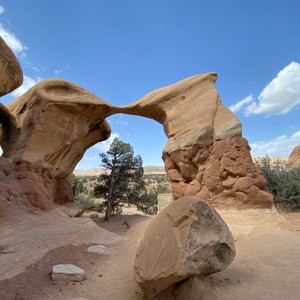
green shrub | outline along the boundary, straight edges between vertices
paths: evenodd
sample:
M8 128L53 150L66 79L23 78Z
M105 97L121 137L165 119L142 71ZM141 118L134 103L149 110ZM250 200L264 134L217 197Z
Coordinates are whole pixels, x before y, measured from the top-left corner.
M254 162L268 182L270 192L274 195L275 204L278 208L292 210L300 210L300 167L289 167L286 162L278 160L272 162L268 156L259 161Z
M100 213L104 211L104 204L99 202L96 202L92 200L91 200L87 202L86 209L87 210L95 211Z

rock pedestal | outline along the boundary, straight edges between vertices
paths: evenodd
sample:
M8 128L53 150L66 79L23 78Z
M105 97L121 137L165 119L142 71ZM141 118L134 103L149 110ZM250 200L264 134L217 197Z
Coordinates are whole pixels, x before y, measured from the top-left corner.
M273 196L269 193L267 182L254 165L250 153L250 148L247 141L240 136L234 136L209 144L197 144L169 153L164 153L164 157L166 171L171 181L173 194L174 198L177 199L183 196L196 195L207 201L214 206L222 209L231 208L270 208L273 203Z

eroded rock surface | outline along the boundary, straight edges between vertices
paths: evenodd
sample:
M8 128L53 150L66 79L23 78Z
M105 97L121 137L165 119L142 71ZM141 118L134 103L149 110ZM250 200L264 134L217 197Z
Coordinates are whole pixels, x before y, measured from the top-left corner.
M1 52L0 59L0 97L16 89L22 84L23 80L23 75L22 70L18 61L15 55L11 49L7 45L0 35L0 48Z
M270 208L273 203L273 197L268 191L267 182L254 165L250 153L250 148L247 141L241 137L242 129L241 124L234 114L222 104L218 91L213 87L217 76L214 72L191 77L167 87L156 90L138 101L127 106L124 112L149 117L163 124L168 140L167 144L163 151L163 157L166 171L171 181L173 194L175 199L188 195L197 195L218 207L232 207L245 208L249 207Z
M134 268L134 272L135 278L138 283L147 297L151 298L177 283L194 276L204 276L218 272L225 269L233 260L235 255L235 250L233 238L226 224L218 214L209 204L194 196L189 196L178 199L160 212L150 223L138 248Z
M5 208L13 203L17 206L24 200L25 206L29 205L34 210L38 209L47 210L53 208L53 203L62 204L73 200L70 184L67 179L88 148L101 141L108 139L110 135L110 127L104 118L117 113L124 113L142 116L154 119L163 125L168 141L163 151L163 158L167 173L171 180L174 198L177 199L186 195L198 195L215 206L221 207L256 208L271 208L273 199L267 188L267 183L253 164L248 143L241 135L242 128L239 121L231 111L224 107L214 84L217 76L214 72L194 76L164 88L157 89L136 102L123 107L114 106L79 86L61 79L49 79L37 84L20 97L5 106L0 105L0 138L3 154L0 160L0 176L2 180L0 187L0 213L5 214ZM20 76L15 57L10 54L1 62L4 66L2 75L10 84L3 88L3 92L16 88L20 83ZM0 47L9 52L9 48L1 40ZM8 72L10 64L16 68ZM15 184L17 192L12 191ZM12 201L9 205L5 201Z
M295 147L289 157L288 162L290 166L300 166L300 144L299 146Z
M2 108L2 113L7 116L1 123L1 144L3 152L0 162L0 212L11 214L7 209L13 205L31 210L41 209L48 210L52 208L54 203L61 204L73 201L72 191L68 178L88 148L100 141L105 140L110 136L110 127L104 118L111 112L111 106L100 98L80 87L67 81L58 79L50 79L36 85L21 96Z

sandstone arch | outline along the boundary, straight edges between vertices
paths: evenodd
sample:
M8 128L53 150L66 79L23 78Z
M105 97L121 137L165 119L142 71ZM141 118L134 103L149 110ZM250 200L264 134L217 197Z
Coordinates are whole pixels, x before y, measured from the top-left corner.
M71 190L67 180L86 150L97 142L107 139L110 135L110 128L105 118L116 113L123 113L148 117L162 124L168 140L163 152L165 168L172 182L173 196L177 198L187 195L197 195L219 207L236 207L240 208L255 207L271 207L273 202L272 196L268 191L266 181L257 170L252 161L248 142L242 138L242 125L232 112L224 107L214 84L217 76L214 72L191 77L167 87L156 90L137 101L124 107L114 106L79 86L61 79L49 79L37 84L24 94L7 105L0 108L2 119L1 145L3 149L3 156L1 160L1 198L9 197L15 201L27 201L31 206L46 209L57 203L72 201ZM3 188L15 181L19 187L13 196L10 188ZM23 171L27 172L26 183L22 183L26 178L17 179ZM32 186L32 190L28 190L28 186Z
M168 141L163 151L163 157L167 173L171 179L174 198L190 195L197 195L218 207L236 207L240 208L255 207L272 207L273 199L267 188L267 183L254 166L250 154L248 143L242 136L242 128L240 122L231 111L224 107L214 84L217 78L216 72L194 76L164 88L157 89L135 102L123 107L114 106L79 86L62 79L49 79L37 84L21 96L5 106L0 103L0 141L3 152L0 162L0 217L18 215L18 210L33 212L51 209L55 204L73 201L70 184L67 179L87 149L96 143L108 139L112 131L105 118L118 112L150 118L162 124ZM0 75L0 96L7 94L22 84L23 74L17 58L0 37L0 47L2 54L0 61L1 68Z

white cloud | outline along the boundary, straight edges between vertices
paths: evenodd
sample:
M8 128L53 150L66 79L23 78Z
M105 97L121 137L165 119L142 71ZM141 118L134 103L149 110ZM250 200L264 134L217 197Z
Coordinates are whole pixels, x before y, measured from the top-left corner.
M41 76L36 79L34 79L28 76L24 75L24 80L22 86L21 86L17 89L11 93L13 97L18 97L25 93L26 91L36 84L42 80Z
M0 7L0 14L4 13L5 9L1 6Z
M3 26L0 22L0 35L11 49L17 54L20 54L27 49L27 47L23 45L21 41L11 32L3 27Z
M65 70L66 70L70 69L70 65L68 64L62 69L54 70L54 74L60 74L61 73Z
M119 134L117 133L113 133L108 140L100 142L93 146L92 148L96 149L102 152L104 152L108 151L111 144L115 138L119 138Z
M253 114L278 115L285 114L293 110L296 106L300 104L300 64L296 62L292 62L282 69L277 75L263 90L258 97L256 102L251 95L245 98L229 108L234 112L236 112L244 108L243 113L246 117Z
M239 111L243 108L244 108L246 104L250 104L249 103L254 101L254 99L252 95L250 95L246 97L235 104L230 106L229 108L231 111L235 113Z
M290 136L284 135L273 139L268 141L263 141L255 142L250 144L251 148L251 153L253 157L264 157L267 155L271 157L284 157L289 156L292 151L296 146L300 145L300 131L296 132Z
M88 157L84 156L83 159L86 160L93 161L97 159L97 157Z
M27 55L25 51L29 48L25 46L10 30L6 28L0 23L0 35L11 49L16 54L23 64L23 67L30 69L38 73L41 71L34 65L29 61L27 59Z

